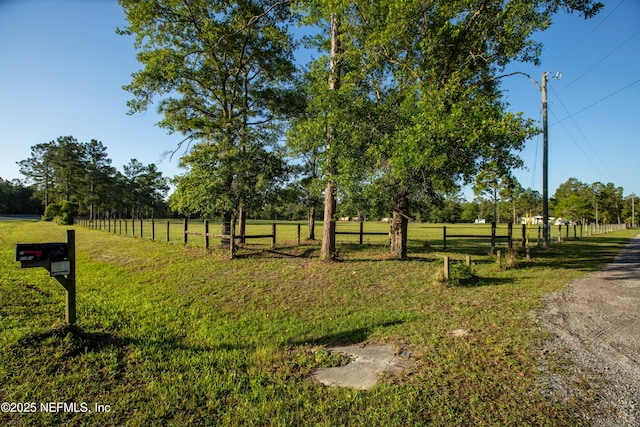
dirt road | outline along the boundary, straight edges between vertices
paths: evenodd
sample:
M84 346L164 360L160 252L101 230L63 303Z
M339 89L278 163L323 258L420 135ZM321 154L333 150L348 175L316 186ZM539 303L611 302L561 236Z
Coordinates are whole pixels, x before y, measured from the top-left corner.
M591 421L594 426L640 426L640 235L621 251L614 261L601 270L571 284L563 292L550 295L540 316L541 324L557 337L546 345L544 352L565 355L574 363L573 368L577 376L591 379L594 383L578 385L571 379L561 378L549 373L549 383L559 396L572 396L580 398L581 393L597 393L600 414Z

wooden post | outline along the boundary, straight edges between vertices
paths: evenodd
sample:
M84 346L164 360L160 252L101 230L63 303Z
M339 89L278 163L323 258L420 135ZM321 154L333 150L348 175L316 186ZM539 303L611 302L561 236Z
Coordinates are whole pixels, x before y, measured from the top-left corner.
M561 237L562 233L562 225L559 225L558 228L558 243L561 243L562 239Z
M445 256L444 259L444 278L447 282L449 280L450 276L450 260L448 256Z
M166 230L166 241L169 242L170 240L170 221L167 221Z
M151 221L151 237L152 241L155 241L155 221L153 218Z
M183 243L186 245L188 242L188 219L186 216L184 219L184 230L183 235L184 235L183 239Z
M446 226L443 226L443 249L446 250Z
M568 241L569 235L569 224L566 224L565 231L566 238Z
M301 225L299 222L297 225L297 244L299 247L301 240Z
M56 280L66 289L65 313L65 321L69 324L74 324L76 321L76 281L75 272L76 268L75 261L75 230L67 230L67 253L70 265L69 275L63 276L55 276Z
M204 239L205 249L209 249L209 222L206 218L204 221Z
M229 239L230 255L230 259L234 259L234 254L235 246L234 248L235 238L235 217L231 216L230 226L229 230L229 234L230 238Z
M523 248L526 247L527 238L526 237L526 224L522 224L522 246Z
M498 250L497 253L497 262L498 269L502 270L502 254L501 250Z
M508 248L511 249L513 248L513 229L512 224L510 221L508 224Z
M144 237L143 236L143 219L140 219L140 238Z
M128 220L125 219L124 223L125 227L125 235L128 235Z
M494 221L492 221L491 226L491 252L492 254L495 253L495 244L496 226L496 222Z
M466 255L465 259L465 263L469 268L471 265L471 257L470 255Z
M364 222L362 221L360 221L359 226L359 244L362 245L363 243L363 226Z
M272 249L275 248L276 244L276 223L273 223L272 226L272 242L271 247Z

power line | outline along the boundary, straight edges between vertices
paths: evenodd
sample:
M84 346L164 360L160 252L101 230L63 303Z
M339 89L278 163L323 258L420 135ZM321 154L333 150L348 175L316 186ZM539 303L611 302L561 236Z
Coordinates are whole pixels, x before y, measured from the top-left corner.
M601 176L606 177L607 177L607 180L611 181L607 176L607 175L600 170L600 169L591 158L587 152L581 147L573 136L564 125L565 124L560 123L561 126L576 146L584 155L591 164L598 172ZM551 113L555 118L555 113L551 112Z
M588 109L589 109L598 104L619 93L640 82L640 79L637 80L610 94L579 110L568 116L558 120L550 126L553 126L573 117L578 114L583 112Z
M568 88L578 81L589 72L598 65L603 62L603 61L614 53L624 45L639 34L640 34L640 30L639 30L625 40L599 60L581 74L558 92L560 93Z
M607 180L617 182L617 179L602 159L598 154L592 145L589 140L573 117L570 116L571 121L582 137L591 151L604 167L608 174L604 174L582 148L569 132L567 128L561 122L561 125L563 128L578 147L585 155L595 168L599 171L601 175L607 177ZM561 99L552 87L550 88L554 93L557 100L567 114L570 114L567 108Z
M557 62L555 67L552 68L559 69L560 64L581 45L609 18L626 0L622 0L601 22L595 27L579 42L571 49Z

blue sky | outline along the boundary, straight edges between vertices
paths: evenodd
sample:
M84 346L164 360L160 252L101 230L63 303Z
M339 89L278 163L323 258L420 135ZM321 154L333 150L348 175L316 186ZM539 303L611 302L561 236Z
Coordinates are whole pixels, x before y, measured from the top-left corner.
M121 88L130 81L130 74L140 69L131 38L117 35L114 30L125 25L124 13L115 0L0 0L0 177L5 179L22 178L15 162L29 157L31 146L71 134L80 141L99 140L106 145L115 167L121 169L133 157L144 163L156 163L165 176L178 175L178 156L163 158L162 153L176 148L181 135L170 135L155 125L160 119L153 109L144 114L128 116L126 102L131 96ZM625 195L640 192L640 4L638 0L604 0L605 7L597 17L587 21L576 15L558 14L551 29L535 37L545 45L541 66L514 64L508 70L525 72L540 83L542 71L563 72L561 80L550 79L548 88L549 126L549 188L551 195L559 185L572 177L589 184L598 181L623 186ZM505 78L502 84L512 109L536 120L541 120L540 92L535 84L522 75ZM514 172L523 186L542 191L542 136L529 140L521 155L527 169ZM468 188L465 195L473 197Z

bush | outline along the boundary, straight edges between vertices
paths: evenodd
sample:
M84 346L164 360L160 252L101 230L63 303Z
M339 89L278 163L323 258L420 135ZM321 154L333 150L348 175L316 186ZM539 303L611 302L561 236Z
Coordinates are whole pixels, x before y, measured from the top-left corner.
M76 216L78 212L78 207L77 203L66 201L58 203L50 204L46 209L42 219L46 221L50 221L55 220L57 224L64 225L72 225Z
M54 204L50 204L46 207L43 217L42 215L42 220L47 221L51 221L56 217L61 215L61 204L59 203L52 203Z

